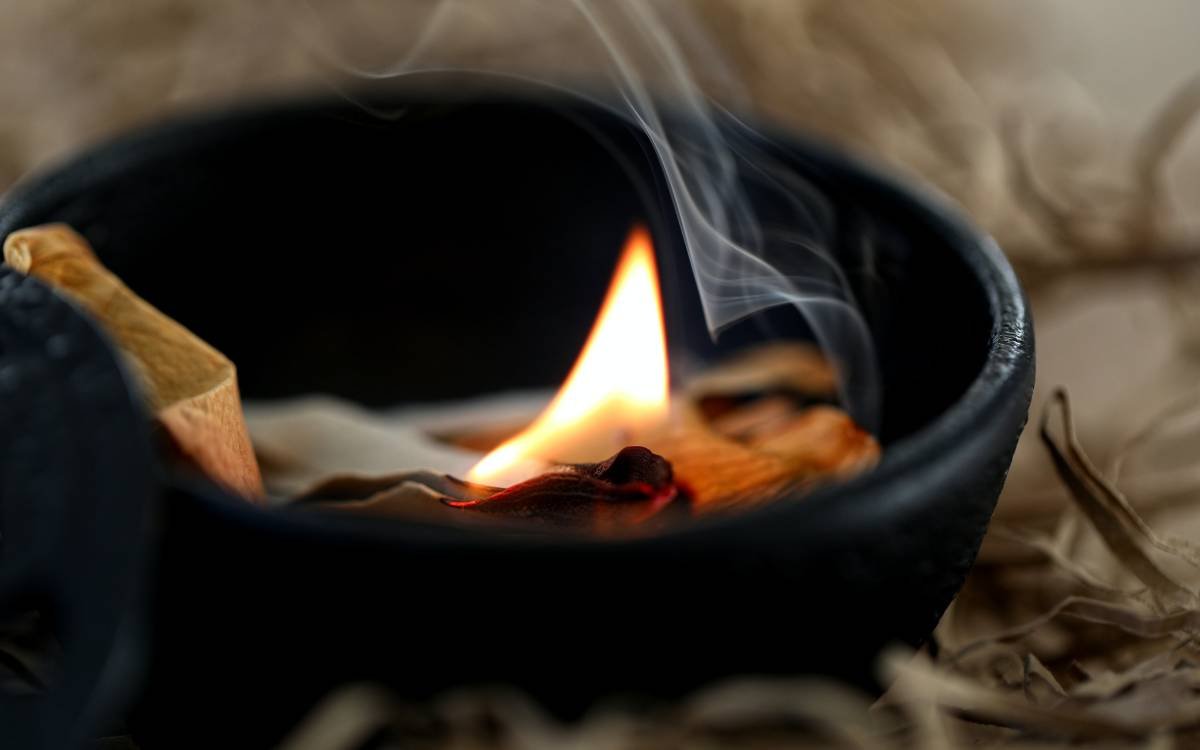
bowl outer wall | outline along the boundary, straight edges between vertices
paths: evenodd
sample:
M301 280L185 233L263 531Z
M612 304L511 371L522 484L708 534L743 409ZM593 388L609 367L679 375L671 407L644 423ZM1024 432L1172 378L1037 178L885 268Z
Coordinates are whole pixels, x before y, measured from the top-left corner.
M704 594L725 594L731 607L753 612L755 599L790 599L800 613L791 625L797 651L828 650L829 660L785 653L784 630L764 630L769 647L746 649L745 659L714 659L713 669L680 670L677 680L638 680L636 675L593 681L563 703L576 703L606 689L674 690L733 671L829 671L869 681L872 655L887 642L921 643L960 586L975 556L1025 422L1033 380L1033 337L1026 301L1012 271L995 244L978 233L939 198L905 184L824 145L790 135L771 138L778 146L863 192L884 196L898 210L914 213L962 259L986 292L993 323L984 367L959 401L924 429L889 446L878 468L856 479L817 491L800 503L781 503L736 517L700 523L652 538L590 541L480 535L427 527L337 521L312 516L263 513L202 484L175 485L160 539L166 564L159 572L160 613L182 612L166 577L179 571L181 582L199 583L203 577L192 560L213 555L214 535L226 540L232 558L244 553L241 566L207 566L208 572L225 573L248 589L292 591L283 581L297 569L282 563L291 555L317 557L339 553L365 567L391 560L467 573L471 564L508 559L514 572L533 573L548 559L558 568L592 571L579 583L602 587L606 576L628 583L632 571L661 571L644 577L646 589L678 587L683 571L708 569L713 585L668 600L677 605ZM0 234L46 218L47 208L133 159L155 158L195 133L226 121L223 115L174 123L106 145L16 189L0 207ZM538 674L519 682L545 696L561 674ZM595 597L618 609L624 601L652 607L654 597L613 594ZM255 548L279 550L279 557L256 570L245 567ZM188 639L179 633L157 639L155 649L181 647ZM388 581L378 570L364 576L363 593ZM702 634L687 634L678 656L700 644ZM840 633L839 642L827 650L817 641ZM701 617L723 607L718 603L691 612Z

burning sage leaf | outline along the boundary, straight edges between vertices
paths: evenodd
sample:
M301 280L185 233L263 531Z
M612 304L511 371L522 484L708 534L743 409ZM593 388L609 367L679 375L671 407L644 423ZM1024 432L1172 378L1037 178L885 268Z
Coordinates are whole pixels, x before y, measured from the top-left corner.
M811 345L787 341L750 349L700 375L692 386L676 396L671 423L644 436L648 454L661 456L688 503L669 503L673 512L660 517L650 512L644 520L739 510L776 499L788 491L803 491L818 483L852 475L872 466L881 452L878 443L840 408L812 401L832 398L833 372ZM520 427L508 395L439 408L453 419L428 411L408 417L377 415L352 406L310 398L268 409L252 408L250 423L271 487L284 487L306 477L300 501L338 500L338 509L397 515L429 515L423 506L431 496L452 499L451 507L528 520L545 513L549 525L584 525L595 490L586 470L566 471L549 464L538 468L548 479L514 485L503 495L494 489L477 496L463 495L463 487L485 487L449 479L444 472L387 472L392 466L431 466L455 472L479 459L463 447L480 434L489 438L480 445L491 447L509 437L489 427L489 420ZM625 502L618 510L606 508L603 515L618 525L634 522L643 513ZM606 474L603 495L626 483ZM699 399L725 403L715 417ZM617 471L633 454L621 451L617 462L606 469ZM649 496L657 493L630 489L621 496ZM439 446L430 435L453 435ZM528 416L536 413L537 403L525 405ZM552 493L558 493L560 506L552 507Z
M305 492L296 502L337 510L429 520L473 521L471 517L532 521L548 526L607 532L641 525L673 505L680 506L684 503L675 484L670 464L646 448L635 446L623 449L609 459L598 463L561 466L507 488L488 487L429 471L406 472L379 477L347 475L331 477Z
M591 526L599 531L614 530L620 527L640 524L655 516L679 498L671 465L660 456L641 446L631 446L623 449L607 460L599 463L568 465L540 475L502 490L485 498L443 501L451 507L567 526Z

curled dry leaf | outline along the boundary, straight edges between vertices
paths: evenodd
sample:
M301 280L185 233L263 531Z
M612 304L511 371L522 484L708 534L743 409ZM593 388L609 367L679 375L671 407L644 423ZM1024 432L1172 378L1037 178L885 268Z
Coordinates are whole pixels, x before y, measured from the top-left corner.
M701 402L706 398L735 398L739 396L769 393L787 393L807 400L834 399L837 392L837 373L827 359L814 346L794 341L783 341L758 345L742 351L737 356L693 378L686 388L687 397L694 402Z
M852 475L872 466L878 458L879 448L873 437L857 426L845 412L832 407L810 407L782 419L770 418L771 425L751 429L749 439L737 440L718 433L693 411L682 416L681 422L668 432L649 441L652 447L670 461L681 484L687 488L698 513L718 512L770 502L789 489L801 489L821 482Z
M769 502L783 492L854 475L874 465L881 451L875 439L840 409L822 402L836 398L836 372L814 346L797 342L779 342L754 347L696 377L686 389L677 424L649 444L671 462L681 483L688 487L698 513L717 512Z

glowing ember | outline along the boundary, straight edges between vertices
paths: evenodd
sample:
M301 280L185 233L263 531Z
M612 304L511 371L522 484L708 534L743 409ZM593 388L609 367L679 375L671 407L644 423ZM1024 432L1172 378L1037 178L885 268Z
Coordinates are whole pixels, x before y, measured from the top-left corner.
M669 409L669 383L665 334L657 272L651 240L644 228L636 227L628 238L601 311L573 369L550 404L529 427L488 454L468 474L472 481L503 486L532 476L542 461L567 462L595 461L632 442L664 421Z

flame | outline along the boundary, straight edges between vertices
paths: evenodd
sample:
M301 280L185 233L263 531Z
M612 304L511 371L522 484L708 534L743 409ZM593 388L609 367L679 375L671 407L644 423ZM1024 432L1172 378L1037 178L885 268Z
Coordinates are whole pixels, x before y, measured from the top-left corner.
M543 461L593 461L602 459L666 420L669 407L669 384L665 332L654 250L647 230L635 226L627 240L602 307L587 340L568 377L550 404L531 425L490 452L469 473L470 480L492 484L511 484L539 471Z

